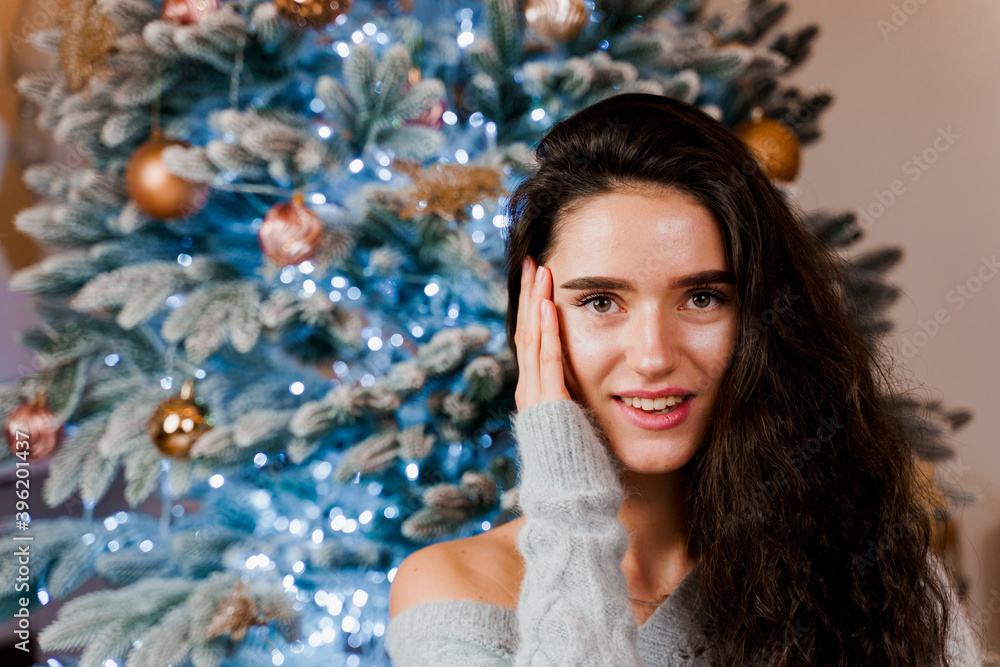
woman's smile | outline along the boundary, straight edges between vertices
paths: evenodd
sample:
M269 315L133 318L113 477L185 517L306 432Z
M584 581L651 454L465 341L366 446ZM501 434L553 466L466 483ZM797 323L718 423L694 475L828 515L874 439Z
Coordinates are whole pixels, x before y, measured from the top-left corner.
M621 408L625 417L638 427L650 430L664 430L677 427L684 423L690 414L693 397L682 398L681 402L655 410L637 407L618 398L617 403Z

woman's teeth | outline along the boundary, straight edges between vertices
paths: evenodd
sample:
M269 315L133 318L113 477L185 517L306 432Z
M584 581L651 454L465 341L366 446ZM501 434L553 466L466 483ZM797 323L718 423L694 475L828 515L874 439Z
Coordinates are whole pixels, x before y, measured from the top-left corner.
M629 406L653 413L665 413L671 411L686 398L683 396L669 396L652 399L650 398L628 397L621 397L622 401Z

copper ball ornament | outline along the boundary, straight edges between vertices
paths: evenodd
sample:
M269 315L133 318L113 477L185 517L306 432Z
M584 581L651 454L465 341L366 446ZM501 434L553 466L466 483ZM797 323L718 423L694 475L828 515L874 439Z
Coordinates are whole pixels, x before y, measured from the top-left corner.
M752 151L761 167L769 179L786 182L792 181L796 178L800 164L800 144L794 132L788 125L771 118L763 117L742 122L735 127L733 131Z
M268 211L258 232L258 239L263 254L280 266L296 264L311 258L322 242L324 235L324 226L322 221L304 202L302 195L297 193L290 201L276 204Z
M523 13L527 25L535 34L549 41L564 43L575 39L582 31L589 21L590 12L585 5L585 0L527 0L524 6Z
M175 146L190 147L186 142L164 138L154 135L151 139L138 147L130 158L125 175L127 189L132 199L141 211L152 218L166 221L187 218L201 209L207 200L209 189L209 184L189 181L173 174L167 170L162 159L162 152L167 148Z
M196 24L204 18L218 10L222 4L221 0L164 0L161 9L161 15L164 20L180 25L191 25Z
M30 462L37 462L46 458L56 451L61 443L65 432L64 426L58 423L41 397L34 401L22 403L9 414L6 420L4 430L8 447L12 453L20 459Z
M193 380L187 379L183 385L178 395L164 400L155 409L148 423L148 432L153 443L160 452L168 457L181 460L190 459L190 451L197 440L212 427L207 417L209 410L195 401Z
M274 4L280 13L288 19L303 28L308 27L316 29L322 29L332 23L341 15L349 13L352 7L353 0L273 0Z

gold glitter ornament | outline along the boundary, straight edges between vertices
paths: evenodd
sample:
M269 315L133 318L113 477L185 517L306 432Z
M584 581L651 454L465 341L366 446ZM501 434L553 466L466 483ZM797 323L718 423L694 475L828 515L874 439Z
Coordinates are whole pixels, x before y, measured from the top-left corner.
M149 435L153 443L160 452L171 458L186 460L190 458L190 450L198 439L212 427L207 418L208 409L195 402L193 380L189 378L184 383L178 395L162 401L154 411L148 424Z
M403 203L400 215L401 220L408 220L418 215L435 214L446 220L466 221L468 217L464 209L473 204L505 194L507 190L502 186L500 170L491 167L436 163L424 169L412 162L397 160L392 163L397 170L407 174L413 182L411 186L402 190L396 195Z
M349 13L352 7L353 0L273 0L276 7L281 14L301 27L311 27L315 29L321 29L334 22L340 15Z
M59 0L59 20L62 33L59 50L60 64L67 77L69 90L76 92L82 90L93 77L105 78L111 74L111 70L107 63L108 56L114 51L117 34L117 28L109 16L98 7L97 0Z
M537 35L549 41L565 43L575 39L582 31L589 21L589 11L585 6L585 0L526 0L523 11L525 20L529 28Z
M769 179L787 182L794 180L797 175L800 164L800 148L798 138L790 127L775 119L764 117L757 111L754 117L737 125L733 131L753 152L763 170Z

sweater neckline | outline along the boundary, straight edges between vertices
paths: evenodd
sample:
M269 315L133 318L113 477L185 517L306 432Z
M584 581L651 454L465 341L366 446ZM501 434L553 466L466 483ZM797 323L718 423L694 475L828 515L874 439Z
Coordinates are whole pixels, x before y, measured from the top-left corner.
M654 632L654 628L659 626L664 616L674 616L680 613L686 616L694 613L693 604L697 594L696 583L698 578L697 571L700 565L699 559L666 599L642 625L637 626L640 636ZM441 598L420 603L396 615L390 622L394 623L403 617L416 616L432 608L437 612L449 609L453 609L464 616L466 610L481 610L504 621L510 627L517 628L517 610L487 602L465 599L453 599Z

